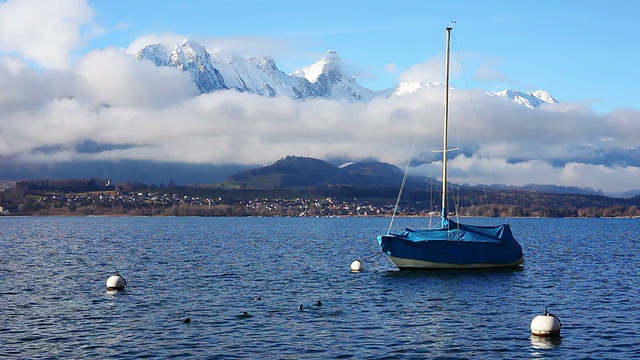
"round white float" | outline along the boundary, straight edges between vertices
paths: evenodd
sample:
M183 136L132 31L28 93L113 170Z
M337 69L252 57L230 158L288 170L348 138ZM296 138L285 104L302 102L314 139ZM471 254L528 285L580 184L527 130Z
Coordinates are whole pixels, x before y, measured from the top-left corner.
M544 315L539 315L534 318L531 323L531 331L533 335L540 336L556 336L560 334L561 328L562 326L560 321L555 315L551 314L545 309Z
M109 277L106 282L106 286L108 290L119 290L124 289L126 285L126 281L120 274L116 272L115 275Z
M354 272L364 271L364 267L361 261L357 260L351 264L351 270Z

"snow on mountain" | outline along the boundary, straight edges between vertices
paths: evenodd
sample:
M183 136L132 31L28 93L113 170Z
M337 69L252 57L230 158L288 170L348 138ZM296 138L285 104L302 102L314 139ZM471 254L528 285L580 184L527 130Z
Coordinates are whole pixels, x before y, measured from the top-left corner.
M156 44L147 45L135 53L137 60L150 60L157 66L169 66L188 72L202 93L233 89L242 92L247 92L265 96L287 96L294 99L316 98L320 97L344 101L359 101L368 102L375 98L382 98L412 94L434 86L442 86L442 83L428 83L420 81L403 82L394 87L378 91L373 91L358 84L354 77L348 76L337 53L331 50L315 63L305 68L286 74L278 69L273 59L266 57L255 57L246 59L235 55L218 52L209 53L204 46L184 40L181 44L164 45ZM545 91L540 90L529 93L509 89L498 92L487 92L487 95L507 98L533 109L545 103L558 103L555 99Z
M498 92L487 92L487 95L491 96L504 97L512 100L515 102L530 108L536 108L543 104L547 103L552 104L558 103L558 101L545 91L539 90L533 92L527 93L521 91L509 89Z
M334 70L339 71L340 63L340 58L334 50L329 50L325 56L318 61L312 65L306 68L301 69L294 71L291 75L295 76L304 77L311 82L317 82L319 77L326 71Z
M146 59L150 60L157 66L169 66L177 68L184 71L188 71L201 92L212 92L218 90L229 89L223 77L217 69L213 67L209 54L202 45L193 47L186 39L180 45L176 44L169 48L160 44L149 45L138 51L135 55L137 59Z
M325 97L336 99L345 99L353 101L369 101L375 96L373 91L358 84L354 77L349 77L345 75L341 61L337 53L333 50L329 50L324 57L309 67L297 70L290 74L292 76L306 79L311 83L318 87Z
M295 74L288 75L278 69L274 61L266 57L258 57L246 59L238 56L219 52L210 53L201 45L194 45L185 39L180 45L176 44L169 46L158 44L148 45L136 52L135 56L139 60L148 59L158 66L171 66L190 73L194 81L202 93L207 93L220 90L234 89L241 92L248 92L265 96L285 95L295 99L322 97L341 100L360 101L370 101L373 97L373 91L359 85L354 78L346 76L343 72L339 57L334 51L329 51L326 56L310 67L296 71Z
M442 82L429 82L429 83L421 81L408 81L406 82L402 82L396 86L391 88L378 91L376 93L377 97L382 97L401 96L415 93L434 86L441 86L445 84Z

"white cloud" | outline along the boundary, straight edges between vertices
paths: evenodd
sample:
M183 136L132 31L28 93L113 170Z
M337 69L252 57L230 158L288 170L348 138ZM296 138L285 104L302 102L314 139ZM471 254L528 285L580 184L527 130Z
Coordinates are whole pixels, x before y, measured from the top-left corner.
M164 45L180 43L187 38L187 36L174 33L161 33L159 34L151 34L145 35L135 39L127 48L126 52L130 54L134 54L141 49L147 45L154 44L162 44Z
M81 32L84 26L89 25L94 16L94 11L85 0L63 0L51 1L29 0L9 0L0 4L0 52L18 54L28 60L33 61L45 68L54 69L68 69L71 64L71 52L81 46L83 41Z
M504 74L493 68L488 66L482 66L477 69L474 78L479 81L503 82L504 82L508 79Z
M421 63L417 64L402 72L398 75L398 80L402 82L407 81L421 81L429 83L432 82L444 82L445 64L441 58L434 58ZM451 78L455 78L462 70L462 68L458 62L452 60L450 64L450 74Z
M511 162L503 158L481 158L475 155L470 157L461 154L455 157L449 164L450 180L454 183L478 185L483 184L487 185L496 184L502 184L518 186L533 184L550 184L562 186L574 186L601 190L606 193L616 195L630 189L640 188L636 180L640 174L640 167L630 166L618 166L608 167L604 165L599 165L571 162L561 166L554 166L547 161L539 160L532 160L516 162ZM416 174L438 177L441 170L441 160L428 164L419 166L413 170Z
M51 96L48 84L38 73L33 70L22 60L15 58L6 57L0 59L0 109L6 111L23 109L41 102L43 97ZM40 91L33 91L37 89Z
M0 155L11 156L27 161L62 161L82 159L131 159L204 163L268 164L286 155L301 155L324 159L335 158L357 159L375 158L402 166L407 159L424 104L424 94L375 100L369 103L342 103L324 99L297 101L284 97L268 98L246 93L227 91L196 96L194 87L185 73L175 69L154 67L150 62L138 61L118 48L91 52L80 60L77 71L63 73L51 71L35 73L19 60L4 58L0 64L0 84L10 96L0 96ZM584 164L566 159L591 156L596 147L606 148L638 144L637 135L640 112L623 108L603 116L576 105L553 106L532 110L502 99L487 97L482 91L472 92L475 108L464 99L470 92L455 90L452 94L452 118L450 147L460 147L462 152L450 162L452 178L459 183L502 183L518 185L536 183L584 186L607 191L622 191L635 187L639 169L634 167L611 167ZM428 164L420 168L429 175L439 176L438 158L430 150L441 147L442 96L435 90L420 127L417 151ZM75 144L86 140L122 146L94 153L77 153ZM14 93L6 86L10 83L24 84L24 88ZM50 86L54 77L61 86ZM600 143L603 136L614 140ZM567 164L553 166L554 161Z
M415 65L403 72L399 76L399 81L403 82L408 81L441 82L444 78L444 64L442 61L434 59L426 62Z
M120 49L110 48L103 50L97 50L90 53L80 60L77 67L77 73L80 78L82 90L78 96L87 96L94 102L111 106L136 107L162 107L194 96L199 92L188 74L172 68L157 67L149 61L139 61Z
M384 70L390 73L395 73L398 71L398 67L397 64L393 63L392 63L385 65Z

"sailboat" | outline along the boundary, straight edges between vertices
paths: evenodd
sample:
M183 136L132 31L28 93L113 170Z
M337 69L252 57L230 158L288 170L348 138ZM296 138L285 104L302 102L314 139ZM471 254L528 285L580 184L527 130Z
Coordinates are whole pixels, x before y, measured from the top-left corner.
M446 27L445 91L444 131L443 150L441 227L420 230L407 229L399 234L391 233L391 225L386 235L377 236L378 241L382 251L400 269L476 269L514 267L524 263L524 256L521 246L514 237L508 224L493 226L483 226L464 224L459 223L449 218L449 211L447 203L447 164L448 142L449 104L449 73L450 39L452 27Z

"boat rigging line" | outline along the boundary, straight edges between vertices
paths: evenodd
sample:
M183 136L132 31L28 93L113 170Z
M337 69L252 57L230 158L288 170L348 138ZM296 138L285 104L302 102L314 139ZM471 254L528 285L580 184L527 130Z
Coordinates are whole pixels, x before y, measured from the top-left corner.
M409 156L406 163L405 169L400 188L395 204L390 223L386 234L390 234L393 224L398 212L399 204L406 182L411 164L412 159L415 152L418 136L418 130L422 123L431 102L431 98L433 93L432 87L429 87L429 91L427 101L422 107L421 115L417 124L416 125L416 129L414 132L414 136Z
M497 179L491 159L489 155L485 136L479 118L476 105L472 94L464 64L461 57L456 35L452 33L453 37L453 41L455 49L455 53L457 60L460 65L464 79L467 91L469 95L469 99L471 103L474 116L482 142L482 147L484 150L494 183L498 183ZM484 185L481 187L485 199L485 203L488 205L489 203L488 198L487 189ZM452 27L454 23L456 22L452 22Z
M361 260L362 262L371 263L375 263L378 259L379 261L380 257L384 254L381 250L376 252L370 256L366 257Z

